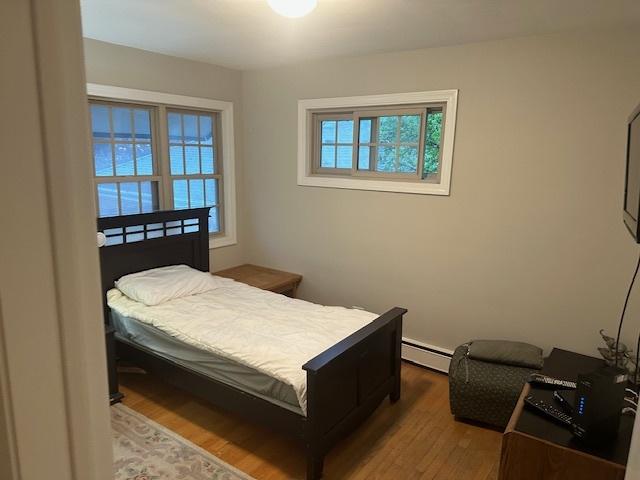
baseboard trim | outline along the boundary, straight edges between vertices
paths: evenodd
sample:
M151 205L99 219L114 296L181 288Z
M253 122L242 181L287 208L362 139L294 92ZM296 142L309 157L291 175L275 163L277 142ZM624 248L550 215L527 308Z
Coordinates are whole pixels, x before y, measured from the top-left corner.
M448 373L450 361L453 354L453 351L427 344L408 338L403 338L402 343L402 358L412 363L426 367L441 372Z

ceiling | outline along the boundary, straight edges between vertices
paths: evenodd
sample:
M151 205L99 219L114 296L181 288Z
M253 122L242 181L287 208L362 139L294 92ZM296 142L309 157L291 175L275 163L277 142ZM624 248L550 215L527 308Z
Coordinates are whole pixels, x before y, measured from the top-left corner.
M272 11L265 0L81 0L84 36L99 40L240 69L263 68L312 59L424 48L563 31L623 27L640 24L640 1L636 0L318 0L318 7L306 17L295 19L281 17Z

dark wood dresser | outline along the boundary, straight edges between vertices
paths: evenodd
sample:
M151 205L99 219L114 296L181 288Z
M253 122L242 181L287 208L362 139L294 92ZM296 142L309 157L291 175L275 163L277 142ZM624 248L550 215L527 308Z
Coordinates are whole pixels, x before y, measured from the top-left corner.
M524 388L503 437L499 480L623 480L633 428L634 417L622 415L618 437L607 445L595 448L586 446L575 439L570 430L524 407L524 398L532 392L542 399L553 404L553 389L527 384ZM565 380L576 381L578 374L592 371L605 365L603 360L555 348L545 362L542 373L552 377Z

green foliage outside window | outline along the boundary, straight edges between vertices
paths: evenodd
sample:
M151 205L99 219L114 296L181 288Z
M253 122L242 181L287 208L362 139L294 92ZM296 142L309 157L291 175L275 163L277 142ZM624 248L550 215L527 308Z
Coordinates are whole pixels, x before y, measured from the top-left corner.
M442 133L442 112L430 112L427 117L425 151L423 170L423 178L427 178L427 177L438 173L439 163L440 145Z

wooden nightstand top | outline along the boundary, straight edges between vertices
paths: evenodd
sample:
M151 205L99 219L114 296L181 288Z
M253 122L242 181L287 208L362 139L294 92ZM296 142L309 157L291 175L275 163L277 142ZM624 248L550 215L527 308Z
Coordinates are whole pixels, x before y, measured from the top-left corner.
M277 293L290 293L290 296L295 297L297 288L302 279L302 275L250 264L241 265L213 273L215 275L233 279L237 281L245 283L252 286Z

